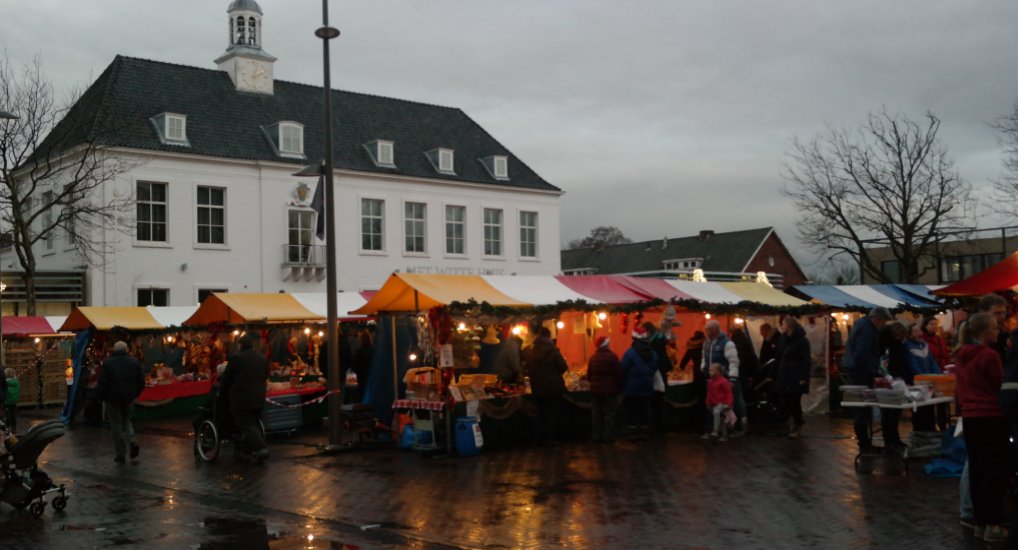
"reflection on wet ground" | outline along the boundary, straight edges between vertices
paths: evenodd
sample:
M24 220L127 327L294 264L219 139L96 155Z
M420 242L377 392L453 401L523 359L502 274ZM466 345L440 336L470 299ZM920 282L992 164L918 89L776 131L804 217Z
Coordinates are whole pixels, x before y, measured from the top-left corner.
M544 548L548 547L717 548L866 548L870 546L980 548L957 524L957 479L925 479L915 463L908 478L877 467L874 475L860 475L853 470L854 447L848 423L811 418L805 439L795 442L762 430L723 445L701 441L694 434L675 434L643 441L598 445L576 442L549 449L501 449L469 458L425 458L415 453L383 450L324 456L315 450L324 435L314 433L271 442L271 459L259 466L237 461L228 453L213 463L196 463L191 451L188 419L140 426L142 455L136 465L114 464L107 430L77 427L44 454L42 467L74 493L66 511L57 514L48 508L42 518L0 507L0 546L5 548L101 548L109 546L187 548Z

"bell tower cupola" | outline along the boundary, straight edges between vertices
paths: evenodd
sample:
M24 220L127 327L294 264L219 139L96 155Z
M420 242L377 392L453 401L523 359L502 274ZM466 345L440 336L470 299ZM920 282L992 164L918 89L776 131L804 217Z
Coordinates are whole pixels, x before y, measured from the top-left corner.
M228 46L224 54L215 60L219 69L228 73L238 91L273 94L273 64L276 58L266 53L262 48L263 39L262 26L263 11L255 0L235 0L227 7L229 39Z

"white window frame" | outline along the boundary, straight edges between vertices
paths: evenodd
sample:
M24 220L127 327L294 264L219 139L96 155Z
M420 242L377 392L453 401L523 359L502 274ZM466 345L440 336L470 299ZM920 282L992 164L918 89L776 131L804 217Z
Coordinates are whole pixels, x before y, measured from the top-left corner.
M502 179L508 179L508 157L506 156L497 155L493 157L492 165L493 163L493 173L495 178Z
M503 258L505 251L505 211L503 208L485 207L482 210L481 225L482 223L482 255L486 258ZM498 212L499 218L497 223L488 223L488 211L493 212ZM498 249L497 253L489 253L489 242L498 242ZM498 236L497 240L489 238L489 228L497 228Z
M444 213L443 234L444 232L444 246L445 256L450 257L458 257L462 258L467 256L467 206L458 204L446 204L443 209ZM460 245L461 252L450 251L450 239L457 239L450 234L450 225L459 225L461 235L458 238ZM451 220L449 216L450 208L458 209L462 214L462 220Z
M391 141L380 140L376 142L377 148L378 163L382 165L394 165L394 143Z
M304 156L303 125L293 122L280 122L278 125L278 148L281 155L291 155ZM296 150L287 147L287 140L286 136L287 130L292 130L295 132Z
M142 307L139 293L144 292L148 292L151 303L151 293L158 291L165 292L166 298L166 305L169 306L171 302L171 291L169 287L151 286L145 286L141 287L135 287L135 302L136 306Z
M170 185L169 181L160 181L154 178L139 178L134 181L135 203L135 215L136 213L134 243L141 246L170 247L170 229L169 224L170 214L169 210L170 196ZM141 239L139 230L141 221L137 218L138 208L143 202L151 208L156 205L163 205L165 216L161 221L157 222L151 219L147 222L150 226L150 237L152 236L155 225L161 223L164 227L164 240ZM160 202L151 200L141 201L138 192L140 184L159 185L163 186L165 201Z
M187 142L186 121L187 117L183 115L166 113L164 119L164 136L167 141L178 142ZM174 135L173 131L175 122L179 122L179 135Z
M384 198L372 196L359 196L358 207L359 231L360 243L358 247L360 253L366 255L385 255L386 246L385 213L386 200ZM364 248L364 239L366 235L364 228L364 223L366 218L377 218L380 220L379 227L379 235L380 249ZM365 214L365 201L377 201L381 206L380 212L377 216L373 214L369 216Z
M286 262L292 264L300 264L303 258L303 263L307 263L311 261L312 248L316 243L316 237L315 233L317 224L316 210L304 207L292 206L286 209L286 226L287 232L286 241L287 247ZM290 216L292 212L297 212L299 218L301 214L309 214L309 225L305 228L300 222L297 227L292 226L290 222ZM304 245L304 242L291 243L291 233L295 230L299 233L306 232L309 237L308 244ZM290 247L303 245L308 246L306 258L302 255L298 254L298 260L292 260L292 253ZM298 242L300 238L298 234Z
M539 224L540 217L538 212L534 210L519 210L518 215L519 241L519 255L521 260L537 260L539 257ZM533 215L533 225L524 225L524 215ZM531 242L524 239L525 231L532 231L533 239ZM524 248L527 244L532 245L533 250L531 255L526 254Z
M404 255L413 256L426 256L428 252L427 233L428 228L427 217L427 203L423 201L412 201L408 200L403 202L403 249ZM409 239L420 239L420 250L411 250ZM420 213L421 217L411 217L410 209L418 206L422 207ZM416 234L419 228L420 234Z
M228 247L228 222L227 218L228 198L228 192L226 186L221 186L205 184L197 184L195 186L194 205L195 203L194 247L199 248L211 248L222 249ZM212 230L215 225L211 223L212 210L218 210L222 210L222 231L223 237L222 242L201 242L200 237L200 227L207 226L209 230L210 241L211 239ZM209 196L211 200L211 192L214 190L222 191L223 205L203 204L199 201L202 188L209 190ZM200 223L200 213L204 209L209 209L209 222L204 224Z
M453 149L439 148L437 154L437 159L438 170L441 172L454 173L455 163L455 155Z

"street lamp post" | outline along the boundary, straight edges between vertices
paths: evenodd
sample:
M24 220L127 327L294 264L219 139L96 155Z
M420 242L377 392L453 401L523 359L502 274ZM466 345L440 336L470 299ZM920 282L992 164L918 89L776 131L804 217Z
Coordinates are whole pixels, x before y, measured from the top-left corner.
M340 347L338 326L337 285L337 265L336 252L334 170L333 149L330 56L329 41L341 35L339 30L328 25L328 0L322 0L322 26L315 31L315 35L322 40L323 48L324 100L324 184L326 244L327 327L329 352L328 357L328 384L330 393L328 405L329 429L329 440L326 450L335 450L341 447L341 412L343 383L339 363Z
M0 254L0 375L3 375L4 360L2 330L2 294L5 289L5 285L2 281L3 266L2 265L2 254ZM0 110L0 120L9 120L18 119L19 117L11 113Z

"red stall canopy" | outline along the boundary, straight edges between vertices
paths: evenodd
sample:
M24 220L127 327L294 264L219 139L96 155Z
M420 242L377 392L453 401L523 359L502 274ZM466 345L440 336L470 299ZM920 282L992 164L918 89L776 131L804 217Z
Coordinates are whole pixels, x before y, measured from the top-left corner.
M37 335L56 334L57 332L44 317L38 316L4 316L2 319L2 332L3 336L18 336Z
M591 275L587 276L556 276L557 280L575 292L593 298L606 304L623 304L643 302L654 298L654 296L642 294L623 285L616 277L600 275Z
M932 291L932 294L940 296L957 297L976 296L996 291L1011 290L1018 285L1018 251L994 265L965 279L939 289Z
M648 296L652 299L658 299L666 301L689 299L694 299L694 297L679 290L662 279L652 278L645 278L625 276L621 276L616 278L624 286L638 293Z

